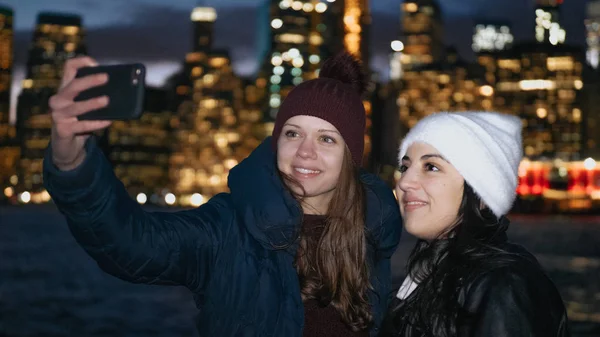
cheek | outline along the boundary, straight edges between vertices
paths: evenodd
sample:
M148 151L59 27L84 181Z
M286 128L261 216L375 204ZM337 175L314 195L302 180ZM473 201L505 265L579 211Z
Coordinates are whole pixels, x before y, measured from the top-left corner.
M330 150L332 151L324 151L318 155L323 159L323 161L327 166L329 169L338 172L340 171L343 164L343 152L338 151L334 151Z
M395 186L394 189L396 196L397 199L400 200L403 194L403 192L400 188L399 180L398 182Z
M277 166L280 171L283 171L284 161L281 155L281 152L278 151L277 156Z
M442 183L439 187L439 192L437 196L437 204L439 212L438 213L440 224L444 224L443 227L446 227L452 225L456 219L458 215L459 208L462 201L462 193L459 187L453 184L449 183Z
M295 153L294 149L294 145L290 142L284 142L280 141L278 144L277 149L277 160L279 161L284 160L282 161L289 160L289 158Z
M278 169L281 171L286 172L288 171L286 167L288 166L291 161L292 156L290 154L290 150L288 145L288 147L284 146L279 146L277 151L277 155L276 156Z
M395 196L398 203L399 208L402 214L403 210L403 206L401 201L403 197L404 192L400 189L399 184L396 184L394 191Z
M453 195L451 200L453 201L451 206L452 208L453 213L458 216L459 209L462 202L463 196L463 190L461 185L460 187L456 187L453 192Z
M445 197L448 201L447 203L449 208L457 212L459 208L462 201L463 195L463 182L453 181L444 183Z

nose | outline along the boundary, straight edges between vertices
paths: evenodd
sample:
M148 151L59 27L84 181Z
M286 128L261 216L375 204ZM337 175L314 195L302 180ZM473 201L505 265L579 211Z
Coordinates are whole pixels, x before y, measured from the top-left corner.
M417 170L412 170L409 168L402 173L400 178L397 183L397 188L404 192L406 192L410 190L414 190L418 188L418 178L419 174L418 174Z
M301 143L297 151L297 156L304 159L316 159L317 156L316 153L315 145L312 140L307 137L301 142Z

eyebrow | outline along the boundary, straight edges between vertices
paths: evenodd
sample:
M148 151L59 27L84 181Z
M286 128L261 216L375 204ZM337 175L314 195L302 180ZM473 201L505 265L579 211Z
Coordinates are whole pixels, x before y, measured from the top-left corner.
M339 132L335 130L325 129L319 129L318 132L330 132L335 133L339 135L341 134ZM298 125L290 123L285 123L284 125L295 127L299 129L301 129L303 128Z
M326 129L319 129L318 132L330 132L338 134L341 134L338 131Z
M421 155L421 160L426 160L432 158L438 158L447 162L448 162L444 157L438 154L426 154L422 156ZM402 160L411 161L410 157L409 157L405 155L402 159Z

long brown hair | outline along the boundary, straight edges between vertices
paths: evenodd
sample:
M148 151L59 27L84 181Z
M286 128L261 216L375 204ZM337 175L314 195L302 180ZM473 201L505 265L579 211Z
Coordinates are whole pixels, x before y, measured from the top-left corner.
M307 238L302 230L299 239L299 248L296 260L296 267L301 283L301 293L303 301L315 299L324 304L332 304L340 314L344 322L354 331L359 331L368 328L373 319L367 293L370 287L369 278L369 272L366 261L365 219L366 205L366 200L364 187L359 178L358 168L354 164L349 150L346 146L341 172L327 212L326 225L315 249L307 249ZM282 179L301 188L301 184L285 174ZM302 204L302 195L293 192L298 199Z

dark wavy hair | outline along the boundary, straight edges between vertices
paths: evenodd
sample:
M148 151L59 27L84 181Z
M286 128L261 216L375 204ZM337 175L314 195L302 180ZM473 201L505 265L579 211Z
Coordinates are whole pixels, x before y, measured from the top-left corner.
M463 195L456 222L452 227L430 242L419 240L410 255L407 266L407 273L419 285L407 299L404 304L402 317L395 317L393 321L398 322L397 326L403 326L407 324L424 336L456 336L460 318L466 318L458 300L459 291L467 280L462 278L466 275L473 275L485 265L493 255L495 261L510 261L511 255L494 244L506 240L506 233L508 222L505 217L498 218L483 204L472 188L465 182Z

